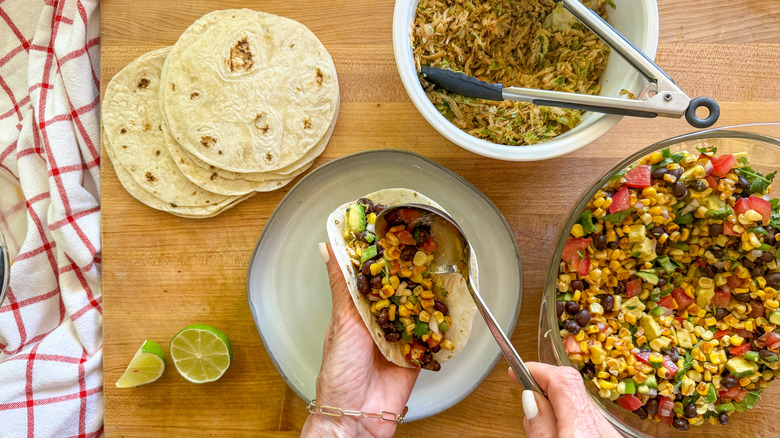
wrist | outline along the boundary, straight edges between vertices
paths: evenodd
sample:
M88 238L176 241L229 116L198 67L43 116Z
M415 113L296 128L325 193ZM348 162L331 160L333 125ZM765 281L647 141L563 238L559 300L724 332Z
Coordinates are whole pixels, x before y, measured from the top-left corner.
M341 437L351 437L355 436L358 428L357 419L342 416L338 417L326 415L309 414L301 432L301 437L320 437L324 436Z

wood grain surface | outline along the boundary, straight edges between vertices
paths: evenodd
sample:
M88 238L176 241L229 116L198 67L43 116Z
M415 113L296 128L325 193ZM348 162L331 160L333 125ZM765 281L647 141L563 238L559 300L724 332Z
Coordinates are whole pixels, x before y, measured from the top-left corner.
M204 220L181 219L149 208L132 199L119 183L108 159L102 161L105 423L107 436L297 436L306 417L305 403L288 388L265 351L247 306L246 275L252 252L265 223L288 189L257 195L217 217ZM431 158L470 181L496 204L511 225L523 256L525 275L523 306L512 340L523 358L536 359L540 297L558 229L574 203L603 173L628 154L654 142L693 130L681 119L646 120L626 118L597 141L565 157L534 163L503 162L474 155L447 141L425 122L409 100L397 75L391 45L392 1L244 0L162 0L139 2L132 0L105 0L102 5L101 67L103 87L128 62L148 50L173 44L187 26L210 10L246 7L286 16L304 23L320 38L334 58L341 84L341 106L336 129L325 153L315 161L315 167L338 157L369 149L392 148L411 150ZM780 120L780 0L707 0L658 0L661 25L657 62L689 96L711 96L719 102L723 114L716 126ZM113 386L144 338L165 343L181 328L198 320L221 327L232 339L235 356L231 368L220 381L206 385L191 385L170 369L157 383L121 391ZM501 360L486 380L462 402L439 415L398 427L397 436L497 436L523 436L520 390L507 376L505 362Z

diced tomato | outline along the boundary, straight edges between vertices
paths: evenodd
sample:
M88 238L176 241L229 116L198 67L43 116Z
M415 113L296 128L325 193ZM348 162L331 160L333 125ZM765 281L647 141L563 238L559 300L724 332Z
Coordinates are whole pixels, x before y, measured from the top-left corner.
M737 328L733 330L736 334L746 339L751 339L755 337L755 334L751 331L744 329Z
M740 387L738 386L734 386L734 387L723 390L718 393L719 397L724 398L732 399L739 393Z
M657 416L664 418L672 418L673 414L674 401L670 398L662 397L659 403Z
M639 165L629 171L625 174L626 186L636 188L643 188L651 186L651 170L650 166L646 165Z
M694 301L694 299L689 297L681 288L674 288L671 293L671 294L678 305L678 314L680 314L691 305Z
M626 293L628 298L630 298L640 294L641 292L641 288L642 280L638 278L626 283Z
M430 254L437 250L438 248L438 244L433 237L429 237L423 244L421 247L422 250L427 253Z
M421 344L417 342L413 342L410 347L409 353L405 356L407 361L419 367L420 365L420 360L425 352L425 347Z
M614 213L626 210L630 207L630 195L626 186L624 186L616 192L612 197L612 201L608 209L610 213Z
M741 198L736 202L734 210L737 215L744 213L746 211L751 209L759 213L763 218L763 223L764 225L768 224L771 217L771 205L769 201L767 201L760 197L753 195L747 198Z
M714 334L713 338L716 339L720 339L724 337L726 335L730 335L732 331L728 330L719 330Z
M562 260L570 264L576 271L582 275L587 275L590 268L590 259L587 249L593 240L589 238L575 238L567 241L562 253Z
M390 274L393 275L398 274L396 273L400 272L400 266L397 260L393 260L393 266L389 271Z
M421 216L421 213L417 209L405 208L398 211L400 215L403 220L407 225L412 223L413 221Z
M733 291L735 289L741 286L743 281L742 279L735 275L732 275L727 278L727 285L729 289Z
M441 341L436 341L433 336L429 336L427 340L427 343L430 348L434 348L435 346L439 345Z
M581 354L582 352L580 344L573 335L569 336L566 336L563 341L564 341L564 346L567 353L572 354Z
M703 268L707 266L708 264L707 260L703 257L698 257L694 263L694 264L699 266Z
M667 295L659 299L657 304L668 309L674 309L675 305L675 301L671 295Z
M758 338L758 341L767 348L771 350L775 350L780 344L780 333L772 331L765 334Z
M741 388L739 388L736 394L732 397L734 401L738 403L742 401L747 394L749 392L745 389Z
M673 376L678 372L679 368L668 356L664 356L663 362L663 366L668 370L671 376Z
M415 245L416 243L413 236L412 235L409 231L405 230L398 232L397 236L399 243L405 245Z
M723 154L722 156L710 158L713 166L713 173L717 176L722 178L726 176L729 171L738 163L732 154Z
M725 235L729 236L740 237L740 234L736 232L733 230L733 226L734 225L729 222L725 221L723 223L723 231Z
M743 356L746 352L750 351L750 343L746 342L739 346L733 347L729 350L729 354L736 356Z
M731 301L732 293L721 290L716 290L712 299L711 304L713 308L727 308Z
M645 364L649 364L649 360L650 352L640 352L634 354L637 359L641 362Z
M633 411L638 409L643 405L639 398L632 394L626 394L621 396L617 399L617 403L626 410Z
M713 188L713 191L717 186L718 184L714 176L710 175L706 177L707 182L710 188Z

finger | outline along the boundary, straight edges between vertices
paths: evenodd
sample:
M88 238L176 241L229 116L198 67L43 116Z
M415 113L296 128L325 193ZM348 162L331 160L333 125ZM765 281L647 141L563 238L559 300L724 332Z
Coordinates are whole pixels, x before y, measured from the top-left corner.
M526 432L529 437L551 438L557 438L557 418L549 402L540 394L530 390L524 390L522 396L522 404L525 417L523 421Z
M332 246L328 243L319 243L319 249L320 255L324 262L326 263L334 308L342 306L350 300L349 293L344 276L341 270L337 259L333 251Z

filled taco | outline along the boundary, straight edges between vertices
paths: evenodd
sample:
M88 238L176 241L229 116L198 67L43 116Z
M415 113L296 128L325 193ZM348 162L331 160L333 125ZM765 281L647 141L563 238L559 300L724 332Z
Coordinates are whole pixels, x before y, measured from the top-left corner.
M420 212L413 209L402 209L388 218L389 231L378 241L374 231L376 215L389 206L411 203L423 204L442 209L438 204L421 194L408 189L395 188L382 190L341 206L329 216L327 224L329 239L339 263L354 303L380 351L392 363L404 367L439 371L442 363L453 357L463 349L469 337L476 308L463 278L459 273L438 275L428 271L439 244L429 226L412 223ZM476 259L472 253L470 265L472 285L477 283Z

